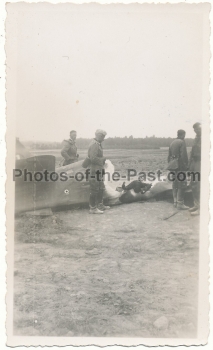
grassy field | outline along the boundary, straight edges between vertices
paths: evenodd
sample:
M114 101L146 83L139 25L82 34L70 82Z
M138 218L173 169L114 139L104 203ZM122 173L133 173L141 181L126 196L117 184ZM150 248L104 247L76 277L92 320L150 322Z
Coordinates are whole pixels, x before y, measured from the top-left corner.
M128 168L132 168L138 171L140 170L147 171L166 170L168 149L163 147L162 149L150 150L145 150L133 149L129 150L125 149L111 150L104 150L104 156L108 159L110 159L115 166L116 171L120 171L124 170ZM63 160L59 149L54 150L39 150L33 151L32 155L37 155L48 154L56 156L56 166L59 166L60 162L62 164ZM79 155L79 159L85 159L87 155L87 150L82 149L78 150Z
M165 148L149 150L131 149L130 150L126 149L119 149L113 150L115 149L109 150L111 149L104 150L104 155L107 159L111 160L114 165L117 171L121 171L131 167L137 170L146 171L155 171L159 169L161 170L165 170L167 165L168 148ZM36 150L32 151L32 155L40 155L45 154L54 155L56 158L56 166L57 166L64 161L60 153L61 149L55 149L53 150ZM87 149L78 149L79 156L79 160L87 157ZM189 153L191 148L187 148L187 152Z
M195 337L197 327L198 261L199 238L198 217L192 218L188 212L180 212L167 220L163 220L173 213L174 209L170 203L161 201L127 204L114 207L100 216L89 215L88 209L56 211L53 216L41 218L24 214L16 219L14 281L14 335L63 336L73 336L170 337ZM160 150L108 150L104 153L115 165L116 170L122 171L131 166L138 170L146 170L165 169L167 149ZM87 151L80 151L80 157L84 158ZM55 153L58 162L60 157ZM156 321L163 318L164 322Z

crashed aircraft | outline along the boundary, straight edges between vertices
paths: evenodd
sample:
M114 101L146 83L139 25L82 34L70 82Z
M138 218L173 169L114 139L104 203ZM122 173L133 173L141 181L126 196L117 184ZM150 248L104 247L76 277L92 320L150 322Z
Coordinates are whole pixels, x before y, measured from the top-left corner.
M85 174L85 170L82 166L83 160L77 162L69 165L57 168L55 166L55 157L51 155L29 156L29 153L19 141L16 144L16 166L14 170L15 192L15 212L18 213L30 211L35 211L46 208L56 208L73 205L84 204L89 203L89 182L85 177L80 181L76 181L76 174ZM154 197L168 197L172 198L172 183L165 179L165 181L153 181L150 190L145 193L135 193L133 189L128 191L123 191L121 187L122 181L111 181L105 178L105 185L104 202L109 205L118 205L124 203L129 203L139 201L147 201ZM38 179L30 178L30 174L43 171L53 174L55 178L50 181L43 179ZM106 172L114 173L114 167L110 161L106 161ZM66 175L67 181L62 179L59 181L54 179L58 179L62 172Z

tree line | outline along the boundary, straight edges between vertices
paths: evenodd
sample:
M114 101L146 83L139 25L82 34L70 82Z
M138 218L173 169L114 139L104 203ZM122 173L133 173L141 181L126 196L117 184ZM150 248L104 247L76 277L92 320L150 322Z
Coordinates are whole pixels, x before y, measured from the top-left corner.
M132 136L128 137L122 137L106 138L103 145L105 149L158 149L161 147L168 147L175 138L167 137L169 138L161 137L156 137L154 136L142 138L135 138ZM29 142L24 142L25 146L26 146L32 149L42 149L40 150L49 149L62 149L62 142L43 142L37 141L39 142L27 141ZM87 149L92 139L83 138L79 138L76 140L76 144L79 149ZM187 148L192 146L193 139L187 137L185 140Z

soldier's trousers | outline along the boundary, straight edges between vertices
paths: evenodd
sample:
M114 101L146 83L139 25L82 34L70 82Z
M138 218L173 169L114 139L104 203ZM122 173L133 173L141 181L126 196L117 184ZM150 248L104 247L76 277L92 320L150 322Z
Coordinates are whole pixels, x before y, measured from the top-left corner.
M90 195L89 202L90 208L96 208L98 205L99 204L103 203L103 197L105 186L102 177L99 181L97 178L91 178L89 179L90 189Z
M174 171L175 175L173 177L174 180L172 186L173 191L173 195L174 203L178 203L177 202L181 204L184 203L184 195L187 184L186 179L182 181L181 180L181 176L179 180L178 177L178 173L182 172L180 171L182 170L177 170L179 171Z
M192 160L192 162L190 168L190 172L194 172L194 176L192 173L191 178L191 187L193 196L194 204L195 207L200 208L200 183L201 179L200 178L201 163L200 159L199 161Z

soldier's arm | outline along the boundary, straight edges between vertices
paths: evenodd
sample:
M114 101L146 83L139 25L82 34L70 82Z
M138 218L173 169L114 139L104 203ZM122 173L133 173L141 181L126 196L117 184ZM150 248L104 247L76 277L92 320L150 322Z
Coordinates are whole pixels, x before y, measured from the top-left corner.
M143 194L150 190L150 189L152 186L152 184L146 183L145 183L143 187L141 189L141 193Z
M91 164L102 166L104 165L106 158L102 157L98 157L99 147L95 142L92 146L91 144L88 154L88 155L91 161Z
M135 180L133 181L129 184L128 184L126 187L124 182L124 186L121 187L126 190L130 190L135 188L135 185L136 181Z
M180 158L182 163L185 168L189 167L188 166L188 158L186 146L185 142L183 141L180 147Z
M61 153L62 157L66 160L68 160L73 159L67 154L69 153L67 153L70 148L70 144L69 146L68 142L64 142L63 145L63 149L62 147Z

